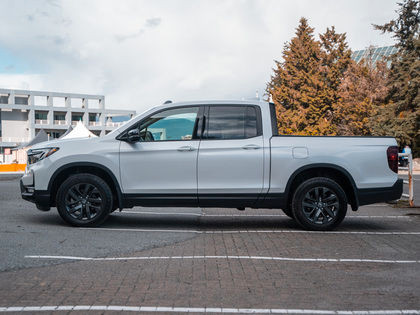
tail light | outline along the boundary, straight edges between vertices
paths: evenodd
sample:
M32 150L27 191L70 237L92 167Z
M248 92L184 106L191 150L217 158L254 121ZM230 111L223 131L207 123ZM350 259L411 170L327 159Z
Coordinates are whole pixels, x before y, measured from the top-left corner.
M393 172L398 173L398 147L396 146L389 146L387 150L387 155L388 163L389 167Z

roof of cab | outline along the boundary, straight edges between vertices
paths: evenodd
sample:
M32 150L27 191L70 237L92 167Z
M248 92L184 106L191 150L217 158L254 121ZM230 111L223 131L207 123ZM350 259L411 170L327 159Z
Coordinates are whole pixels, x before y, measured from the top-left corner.
M255 99L255 100L250 99L252 100L204 100L196 101L176 102L163 104L167 106L164 107L170 106L174 106L193 105L266 105L269 103L264 101Z

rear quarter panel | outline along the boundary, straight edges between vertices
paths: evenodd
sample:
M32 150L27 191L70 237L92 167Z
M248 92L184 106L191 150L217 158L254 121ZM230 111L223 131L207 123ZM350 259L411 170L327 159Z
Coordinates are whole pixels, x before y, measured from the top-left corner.
M393 185L397 179L398 175L389 169L386 152L388 147L397 145L395 139L383 137L327 137L283 136L275 136L270 139L271 153L270 193L279 193L284 192L288 181L292 174L300 168L312 164L323 163L335 165L344 169L352 176L357 188L361 189L366 188L372 188L389 187ZM293 148L300 148L296 150L299 154L293 154ZM307 148L308 155L302 154L305 150L301 148Z

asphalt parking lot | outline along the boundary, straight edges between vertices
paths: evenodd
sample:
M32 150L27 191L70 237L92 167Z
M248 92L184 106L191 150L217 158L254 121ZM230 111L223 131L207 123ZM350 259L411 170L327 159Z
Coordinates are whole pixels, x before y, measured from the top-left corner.
M333 233L301 231L293 221L278 210L251 210L175 208L135 208L113 214L102 227L91 229L72 228L63 223L55 209L44 213L36 210L35 206L20 199L17 178L1 178L0 183L0 250L0 312L61 313L84 314L89 310L89 314L142 312L151 313L272 313L369 314L420 314L420 209L394 208L383 203L361 208L355 213L350 210L342 225ZM420 176L416 176L416 197L420 201Z

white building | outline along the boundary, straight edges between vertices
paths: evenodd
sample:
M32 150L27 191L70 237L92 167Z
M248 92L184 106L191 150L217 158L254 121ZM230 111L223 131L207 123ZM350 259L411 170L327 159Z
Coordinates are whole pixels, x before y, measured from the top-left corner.
M61 93L41 91L21 90L0 89L0 162L6 162L5 152L9 153L8 149L13 148L23 143L28 143L42 128L46 131L50 138L58 138L67 130L70 125L76 125L78 121L82 121L85 126L95 134L99 136L107 133L135 115L135 111L127 110L114 110L105 108L105 97L101 95L96 95Z

